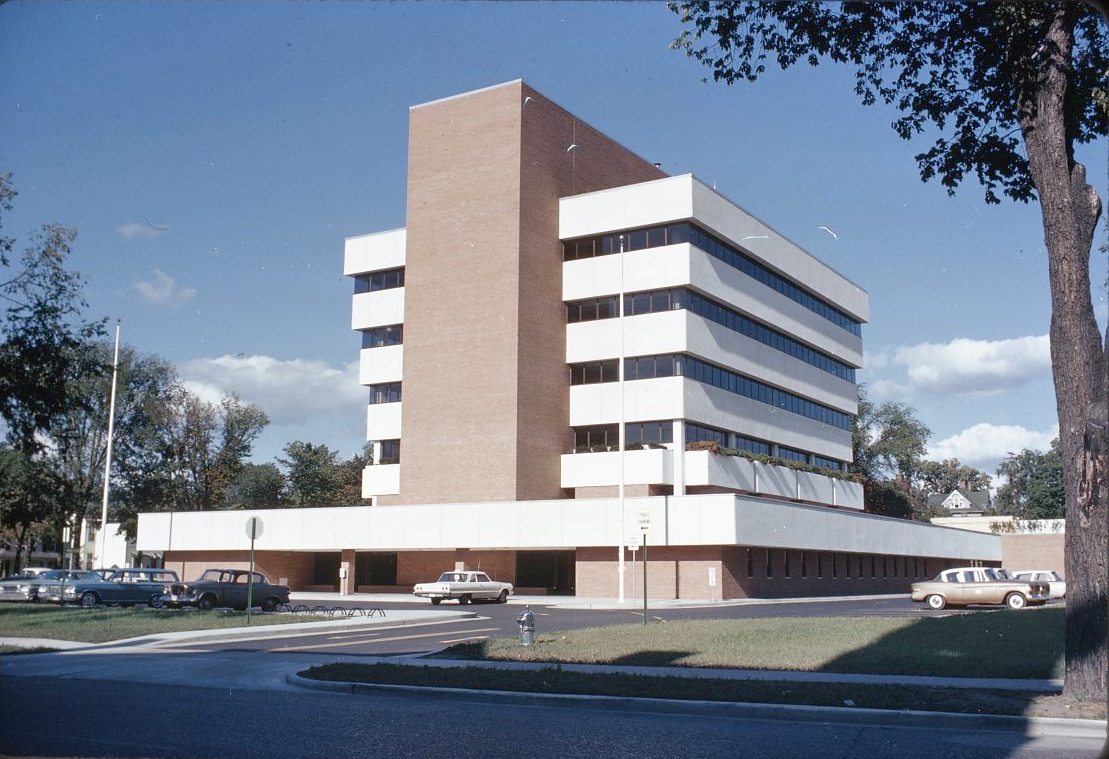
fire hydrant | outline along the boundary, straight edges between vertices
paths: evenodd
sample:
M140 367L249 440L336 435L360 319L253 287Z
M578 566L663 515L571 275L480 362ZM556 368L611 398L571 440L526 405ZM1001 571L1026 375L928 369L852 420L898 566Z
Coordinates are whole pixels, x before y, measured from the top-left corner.
M524 611L521 612L516 621L519 626L520 644L524 646L530 646L534 641L535 624L534 623L534 615L529 606L526 606Z

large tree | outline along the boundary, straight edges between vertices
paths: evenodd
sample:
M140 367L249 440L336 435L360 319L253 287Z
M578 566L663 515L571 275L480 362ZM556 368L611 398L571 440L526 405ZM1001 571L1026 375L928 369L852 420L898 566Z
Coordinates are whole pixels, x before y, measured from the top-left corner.
M1000 463L997 473L1006 478L1006 482L998 489L996 505L998 513L1016 516L1021 519L1060 519L1065 517L1065 491L1063 481L1063 465L1058 439L1054 439L1047 453L1025 449L1018 453L1011 453Z
M279 458L278 462L286 467L288 489L287 498L290 505L303 506L347 505L358 502L360 498L360 486L361 470L365 462L357 456L358 462L352 465L339 460L338 453L327 446L294 440L284 448L285 458Z
M175 464L171 492L173 508L184 510L207 510L227 507L226 499L232 484L250 455L255 440L269 422L268 417L258 406L242 402L235 394L224 397L218 406L208 402L183 387L176 387L169 421L166 456Z
M958 488L968 492L987 490L991 484L991 479L988 474L971 466L962 464L958 459L947 459L940 462L932 461L922 461L919 468L919 490L924 498L934 495L947 495Z
M852 65L856 72L856 92L865 105L883 101L902 112L892 126L906 140L934 128L940 135L930 148L916 156L922 180L938 179L951 193L968 175L983 184L987 202L999 203L998 190L1018 202L1039 201L1044 229L1052 307L1050 338L1067 505L1066 556L1068 585L1065 694L1084 699L1105 699L1109 520L1107 469L1109 401L1109 334L1102 338L1093 312L1089 272L1091 244L1102 206L1097 191L1086 182L1084 166L1075 160L1075 146L1107 135L1105 71L1109 65L1109 36L1105 22L1092 7L1081 3L909 2L829 3L815 2L695 2L670 3L686 26L674 44L711 68L714 79L728 83L757 80L769 58L785 69L800 61L816 66L822 59Z
M4 437L8 445L4 505L0 513L0 528L11 531L21 546L33 527L51 523L64 503L64 493L45 459L49 454L49 429L63 418L79 397L81 380L104 371L81 347L103 333L103 322L86 322L83 313L86 307L82 293L85 278L65 268L76 230L48 223L31 236L30 244L15 263L10 256L16 241L10 237L0 237L0 302L3 308L3 321L0 325L0 417L4 424ZM15 194L8 174L0 174L0 212L10 212Z

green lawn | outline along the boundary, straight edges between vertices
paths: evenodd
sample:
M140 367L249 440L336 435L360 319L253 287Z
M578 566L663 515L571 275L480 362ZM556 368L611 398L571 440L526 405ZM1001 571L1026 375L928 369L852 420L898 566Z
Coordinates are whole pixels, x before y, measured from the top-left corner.
M634 624L539 634L534 645L523 648L515 638L456 645L439 654L437 658L542 662L551 665L536 671L500 670L469 666L447 668L385 664L339 663L312 668L300 674L306 677L333 681L550 693L564 693L699 700L797 704L1041 716L1105 718L1104 704L1085 704L1032 692L905 686L742 681L631 674L576 673L563 670L558 664L575 663L969 677L1050 678L1062 677L1064 609L1054 607L942 617L899 618L785 618L667 622L648 625Z
M626 625L538 634L534 646L521 647L516 639L497 639L455 646L442 653L442 657L561 663L598 663L649 666L667 666L1005 678L1057 678L1063 675L1064 608L1053 607L941 617L896 618L782 618L682 621L648 625Z
M98 607L91 609L18 604L5 604L0 607L0 637L42 638L97 643L168 632L246 627L246 612L234 612L132 608L114 608ZM319 618L305 615L255 613L251 615L252 626L312 621Z

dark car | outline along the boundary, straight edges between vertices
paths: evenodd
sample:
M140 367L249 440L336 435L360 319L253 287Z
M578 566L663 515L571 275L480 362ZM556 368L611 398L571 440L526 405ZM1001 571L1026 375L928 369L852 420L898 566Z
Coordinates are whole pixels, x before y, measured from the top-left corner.
M65 585L60 584L44 585L41 591L44 600L61 603L78 602L86 609L100 604L130 606L145 604L155 608L161 608L161 599L165 584L179 580L175 571L156 568L129 568L113 569L106 579L94 572L87 578Z
M13 576L4 578L0 583L0 601L30 601L35 602L44 600L43 589L48 586L69 584L91 577L96 577L92 571L82 570L69 570L32 568Z
M196 580L185 583L174 583L166 586L162 601L169 607L194 606L203 610L221 607L245 610L248 604L248 588L251 594L251 605L260 607L265 611L274 611L278 606L289 602L289 590L288 586L271 584L262 573L238 569L208 569Z

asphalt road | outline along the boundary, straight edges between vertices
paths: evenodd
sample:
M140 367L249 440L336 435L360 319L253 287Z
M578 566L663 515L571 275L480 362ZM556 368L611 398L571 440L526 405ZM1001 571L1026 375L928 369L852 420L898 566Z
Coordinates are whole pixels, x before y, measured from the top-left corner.
M517 604L478 604L467 607L448 602L438 606L400 602L371 604L389 609L419 609L430 612L470 611L478 615L476 619L454 620L417 626L381 627L364 631L328 633L294 638L215 643L202 647L209 650L260 650L290 652L313 652L349 655L399 655L435 651L454 644L498 637L518 636L516 619L523 607ZM811 601L796 603L776 603L647 609L651 623L687 619L738 619L768 617L870 616L920 616L937 614L901 597L888 599ZM642 609L600 610L537 605L532 607L538 633L626 623L643 623ZM973 611L948 611L941 614L990 613L994 610L984 608ZM343 602L347 608L372 605L367 603Z
M287 685L282 674L313 664L319 657L226 651L195 654L32 655L5 662L0 687L0 752L3 756L192 758L385 757L642 759L647 758L784 757L938 759L1086 759L1098 756L1101 740L1063 735L1031 736L1020 730L991 729L972 718L945 725L848 712L843 717L801 710L768 711L740 705L681 705L620 699L508 697L373 692L369 694L341 694ZM38 668L51 676L33 675Z

